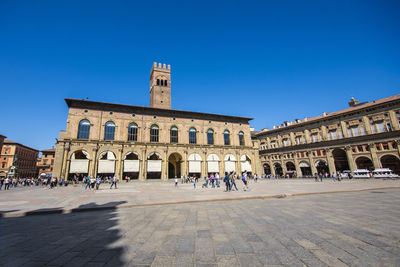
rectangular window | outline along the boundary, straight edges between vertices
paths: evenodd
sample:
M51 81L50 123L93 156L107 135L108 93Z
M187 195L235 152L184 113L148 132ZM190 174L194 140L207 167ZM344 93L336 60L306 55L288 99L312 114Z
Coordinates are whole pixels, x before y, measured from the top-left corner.
M178 130L172 129L170 131L170 142L173 143L178 143Z
M129 127L128 130L128 141L137 141L138 129L137 127Z
M330 132L329 130L328 136L328 140L335 140L337 139L337 135L336 130L331 130Z
M192 144L196 144L196 132L194 131L190 131L189 134L189 143Z
M386 126L388 132L392 131L392 130L390 122L388 122L387 121Z
M371 126L371 130L372 134L375 134L376 132L376 128L375 124L372 124Z
M360 126L360 135L365 135L365 127L364 126Z
M159 142L159 130L158 128L154 128L150 130L150 142Z
M359 136L359 131L358 126L353 127L351 128L353 135L353 137L355 137Z
M6 163L4 162L2 162L2 168L5 168Z
M350 128L346 130L348 131L348 137L352 137L352 135L353 137L352 132Z
M343 133L341 129L339 130L338 131L339 135L339 139L342 139L343 137Z
M377 132L380 133L385 132L385 128L383 122L379 122L377 123L376 124Z

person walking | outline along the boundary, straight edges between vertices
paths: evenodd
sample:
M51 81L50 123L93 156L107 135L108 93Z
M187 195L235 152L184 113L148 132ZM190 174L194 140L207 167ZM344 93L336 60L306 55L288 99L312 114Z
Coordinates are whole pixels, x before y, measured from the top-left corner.
M236 185L235 180L237 176L236 173L231 173L229 177L230 177L230 185L231 183L230 187L230 191L232 191L233 187L237 190L235 191L238 191L238 189Z
M216 185L218 189L220 186L220 178L219 173L215 173Z
M244 185L243 187L243 191L247 191L248 189L248 183L246 179L247 174L246 173L245 171L242 175L242 180Z
M333 172L331 176L333 181L336 181L336 174L334 173Z
M193 177L193 185L195 191L196 189L196 179L197 181L196 177Z
M101 182L101 178L99 177L97 177L96 180L96 190L98 190Z
M90 176L87 176L86 178L86 182L85 191L88 187L90 191Z
M110 188L111 190L114 184L115 188L116 190L117 188L117 180L115 176L115 174L111 179L111 184Z
M175 188L178 188L178 179L175 175Z
M226 187L225 193L226 192L230 191L230 180L229 175L226 171L225 179L224 179Z
M5 186L4 190L9 190L10 179L7 177L6 176L5 182Z

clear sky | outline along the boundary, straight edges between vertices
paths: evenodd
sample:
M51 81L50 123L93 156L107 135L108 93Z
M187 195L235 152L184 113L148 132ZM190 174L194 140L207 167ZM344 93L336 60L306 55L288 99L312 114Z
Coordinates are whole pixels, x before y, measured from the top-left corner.
M0 8L0 133L15 141L40 149L47 149L53 145L61 130L66 128L67 108L63 98L73 98L149 106L149 75L153 61L172 65L172 107L176 109L254 117L251 125L258 130L299 118L309 117L345 108L352 95L361 101L370 101L400 93L400 1L337 1L289 1L283 0L267 1L116 1L30 1L1 0Z

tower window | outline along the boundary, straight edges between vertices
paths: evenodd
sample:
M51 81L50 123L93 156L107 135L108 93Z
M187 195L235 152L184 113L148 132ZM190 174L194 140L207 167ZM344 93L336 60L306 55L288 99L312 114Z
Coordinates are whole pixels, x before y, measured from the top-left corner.
M167 80L165 80L164 83L165 86L168 86Z
M161 80L161 86L165 85L164 84L164 80Z
M157 85L160 85L160 81L161 80L157 79Z

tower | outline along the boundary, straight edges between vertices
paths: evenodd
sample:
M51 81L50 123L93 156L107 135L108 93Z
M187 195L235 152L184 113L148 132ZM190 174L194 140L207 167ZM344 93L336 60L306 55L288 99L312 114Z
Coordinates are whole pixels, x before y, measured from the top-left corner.
M171 109L171 80L170 65L163 64L154 62L151 70L150 81L150 106L156 108Z

